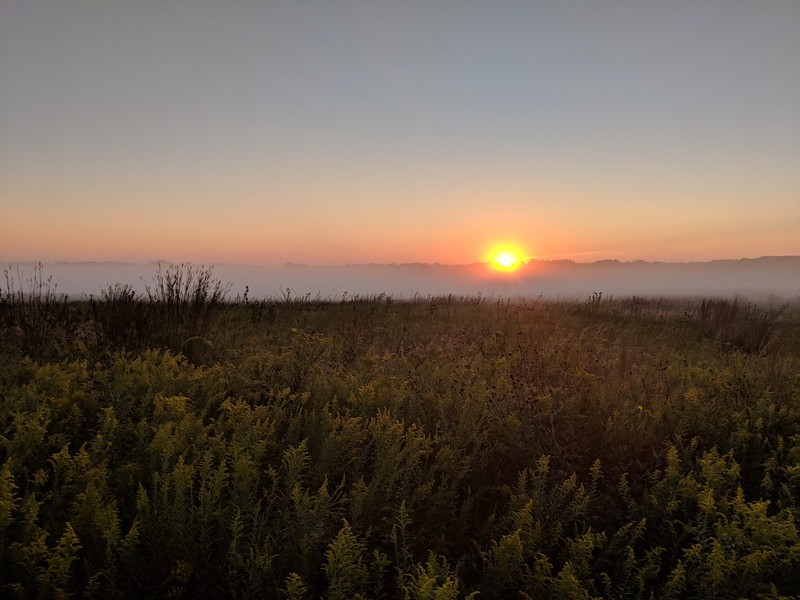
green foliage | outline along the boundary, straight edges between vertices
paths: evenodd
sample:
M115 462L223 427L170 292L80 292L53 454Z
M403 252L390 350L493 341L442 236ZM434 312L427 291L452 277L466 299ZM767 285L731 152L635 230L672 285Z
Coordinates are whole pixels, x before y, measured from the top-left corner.
M787 598L800 589L800 542L797 499L800 495L800 310L794 305L777 310L718 301L612 300L597 295L585 303L508 302L447 297L401 302L385 298L351 298L335 303L304 297L225 304L210 273L183 266L162 271L144 299L125 287L108 288L96 302L49 312L47 343L14 338L20 297L4 295L2 334L8 343L0 354L0 597L373 598L382 600L480 598ZM187 335L213 336L214 356L194 363L176 352ZM63 341L63 332L78 332L77 321L98 333L92 341Z
M307 597L308 589L298 574L293 572L287 575L284 592L284 597L287 600L302 600Z
M440 559L430 553L426 563L417 565L415 572L409 575L403 586L404 598L410 600L456 600L461 596L469 599L477 597L478 591L465 596L460 595L460 582L455 572L453 572L445 559Z
M6 528L12 521L12 514L18 503L18 499L15 493L17 487L14 483L13 478L7 466L8 465L4 465L0 471L0 540Z
M368 573L363 557L365 547L358 541L346 520L343 525L336 537L331 543L325 555L326 561L323 568L328 578L328 597L332 600L343 600L364 598L363 592L366 588Z

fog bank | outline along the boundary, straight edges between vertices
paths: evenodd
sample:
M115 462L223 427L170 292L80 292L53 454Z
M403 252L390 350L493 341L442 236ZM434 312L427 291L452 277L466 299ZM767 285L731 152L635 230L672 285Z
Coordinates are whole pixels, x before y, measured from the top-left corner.
M800 298L800 257L761 257L763 258L685 263L671 263L602 261L591 263L577 263L570 261L532 261L514 273L495 273L480 263L468 265L411 264L391 265L310 266L294 265L263 267L218 264L213 266L213 276L230 285L231 296L243 295L248 287L250 299L294 297L337 299L345 297L385 294L398 298L453 294L470 296L505 297L583 298L596 293L611 296L738 296L756 300L788 300ZM130 285L143 292L147 283L152 283L159 264L98 263L46 263L43 270L45 277L50 276L58 291L77 299L99 294L101 289L116 283ZM18 267L24 279L32 273L33 263L1 264L15 278Z

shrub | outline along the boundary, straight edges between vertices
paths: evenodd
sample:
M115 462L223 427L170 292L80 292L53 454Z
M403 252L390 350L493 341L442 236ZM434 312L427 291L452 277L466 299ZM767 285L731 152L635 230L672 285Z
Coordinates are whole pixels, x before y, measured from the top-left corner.
M114 284L102 289L100 299L90 298L95 330L101 342L113 348L139 349L143 340L150 334L150 323L148 317L148 307L143 298L129 285Z
M156 339L170 348L178 350L185 339L193 337L205 337L209 331L212 321L225 299L230 286L213 277L213 271L211 267L196 266L186 263L178 265L159 265L152 284L145 283L146 295L150 303L152 324L156 332Z

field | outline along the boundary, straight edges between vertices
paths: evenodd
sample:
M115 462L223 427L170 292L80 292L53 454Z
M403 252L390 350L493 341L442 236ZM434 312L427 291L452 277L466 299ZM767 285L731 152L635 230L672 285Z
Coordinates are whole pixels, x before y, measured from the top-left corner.
M731 299L589 298L578 302L444 297L399 301L386 296L329 300L290 296L274 299L231 298L210 272L183 265L159 271L143 296L125 286L110 286L88 301L62 299L39 269L26 276L10 273L0 303L0 597L377 599L530 598L775 598L800 594L800 304L757 306Z

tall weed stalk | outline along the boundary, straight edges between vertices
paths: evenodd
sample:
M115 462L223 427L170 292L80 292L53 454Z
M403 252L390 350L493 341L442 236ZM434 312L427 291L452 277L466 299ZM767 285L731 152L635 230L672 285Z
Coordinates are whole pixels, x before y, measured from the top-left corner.
M90 298L94 326L98 337L107 346L118 348L133 349L141 347L151 332L150 321L147 304L137 291L131 286L126 284L116 284L102 289L99 299Z
M207 335L214 317L224 302L230 286L213 277L213 268L184 263L179 265L159 266L151 285L145 281L145 291L152 313L152 320L159 341L174 349L178 349L187 338Z
M67 295L57 293L57 284L52 283L52 276L45 277L42 262L35 264L30 274L25 272L18 266L12 273L11 268L4 268L5 290L0 290L0 319L4 330L9 333L8 337L19 344L23 352L40 359L52 344L54 328L66 312Z

